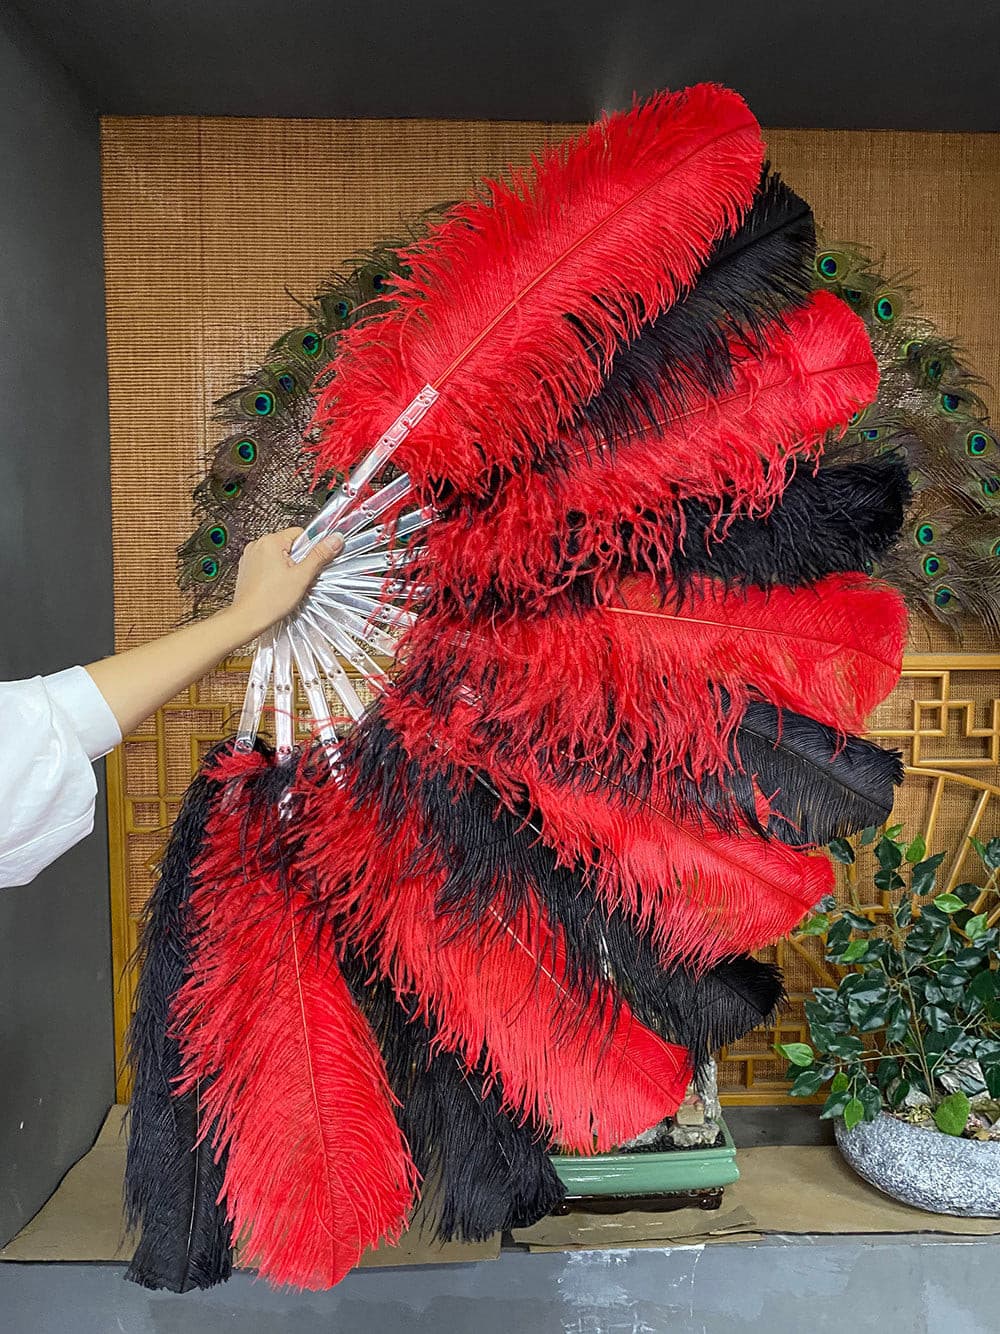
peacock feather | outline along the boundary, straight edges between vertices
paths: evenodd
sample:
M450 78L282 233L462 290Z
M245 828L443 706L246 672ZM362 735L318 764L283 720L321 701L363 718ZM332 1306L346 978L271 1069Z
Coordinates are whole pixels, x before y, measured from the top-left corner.
M193 491L194 511L200 525L178 550L178 582L193 601L195 614L212 611L230 600L240 557L247 543L273 530L307 523L327 500L329 487L312 484L311 471L302 461L304 439L320 374L328 375L340 333L362 320L376 317L391 306L393 283L403 273L396 252L418 238L442 208L429 210L407 228L405 238L382 242L352 260L323 283L312 299L302 303L307 322L289 330L273 343L260 365L215 404L215 417L224 428L204 475Z
M866 251L856 245L820 241L815 264L815 283L840 295L866 322L881 372L878 398L855 417L842 440L830 443L825 458L860 460L895 451L907 461L913 497L901 541L877 566L879 573L901 590L911 607L960 634L964 623L977 622L1000 634L1000 442L989 424L987 407L981 395L982 379L968 366L961 347L917 312L913 291L903 278L887 276Z

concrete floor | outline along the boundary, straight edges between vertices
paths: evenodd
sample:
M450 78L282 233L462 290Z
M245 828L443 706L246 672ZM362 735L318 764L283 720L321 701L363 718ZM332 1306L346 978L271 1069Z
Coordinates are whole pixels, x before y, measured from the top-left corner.
M355 1271L335 1291L318 1294L275 1293L245 1274L208 1293L181 1296L146 1292L122 1281L122 1265L5 1265L0 1271L0 1326L6 1334L224 1334L414 1334L922 1334L995 1334L1000 1326L1000 1240L896 1236L783 1239L683 1248L547 1254L504 1253L498 1262L414 1269Z

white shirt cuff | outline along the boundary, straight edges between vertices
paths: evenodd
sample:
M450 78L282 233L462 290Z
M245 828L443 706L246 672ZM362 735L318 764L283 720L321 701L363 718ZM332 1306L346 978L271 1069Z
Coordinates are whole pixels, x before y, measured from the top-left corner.
M59 709L69 720L90 760L95 760L105 755L121 742L122 738L118 723L104 697L86 669L80 666L75 666L44 678L45 687L54 707Z

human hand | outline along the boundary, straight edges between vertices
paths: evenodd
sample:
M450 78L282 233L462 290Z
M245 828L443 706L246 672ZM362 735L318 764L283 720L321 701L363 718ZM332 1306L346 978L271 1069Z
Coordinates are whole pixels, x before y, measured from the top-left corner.
M291 612L299 603L323 568L343 550L345 540L336 534L326 536L298 563L293 562L290 554L292 546L303 530L294 527L259 538L247 545L240 561L231 612L238 615L245 628L245 639L252 639Z

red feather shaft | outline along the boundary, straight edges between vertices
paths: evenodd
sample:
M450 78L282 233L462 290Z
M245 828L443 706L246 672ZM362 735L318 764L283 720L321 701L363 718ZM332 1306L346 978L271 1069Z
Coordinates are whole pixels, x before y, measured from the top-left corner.
M435 911L435 899L445 875L421 849L426 842L416 821L408 814L389 842L376 833L370 813L345 810L340 794L320 792L310 837L312 856L330 908L343 918L358 942L400 993L417 993L425 1015L433 1019L442 1046L459 1052L470 1066L485 1058L487 1071L501 1079L508 1107L549 1125L558 1143L581 1153L607 1150L676 1111L692 1074L687 1053L643 1027L623 1003L615 1008L607 992L585 993L568 980L562 931L550 924L537 900L507 923L494 913L477 928L459 929L456 919Z
M175 1014L187 1089L201 1080L206 1117L217 1152L227 1151L224 1193L235 1235L249 1233L247 1256L271 1282L321 1290L336 1284L381 1238L398 1239L413 1201L416 1173L392 1109L392 1099L379 1050L340 973L330 932L311 926L306 896L245 857L248 846L272 854L278 834L274 814L248 821L236 787L210 826L191 910L198 928L191 975L178 997Z
M459 489L474 488L494 464L508 469L537 452L538 442L553 439L577 406L598 391L614 349L675 300L693 280L716 239L734 228L757 186L763 151L757 124L741 99L727 90L703 84L680 93L656 95L643 105L589 127L572 143L548 151L529 172L513 171L509 183L489 182L482 199L459 205L427 240L400 253L411 275L397 284L394 309L375 323L354 326L342 338L335 377L318 400L314 422L321 435L316 448L317 474L354 465L426 384L440 392L437 402L399 447L397 459L422 488L429 479L447 477Z
M683 539L679 499L696 498L725 509L728 516L765 514L789 481L788 460L815 458L826 434L875 397L879 374L863 322L831 293L818 292L806 306L787 315L784 328L775 324L767 349L759 356L735 350L732 387L714 394L691 388L686 408L657 429L625 436L611 452L591 448L579 455L569 472L553 472L542 479L530 472L511 479L494 503L471 523L466 517L438 520L430 529L415 580L434 589L449 587L468 599L492 587L503 596L541 605L582 570L599 574L652 549L668 559L675 542ZM630 525L631 537L622 536L623 521ZM571 526L574 546L567 550Z

